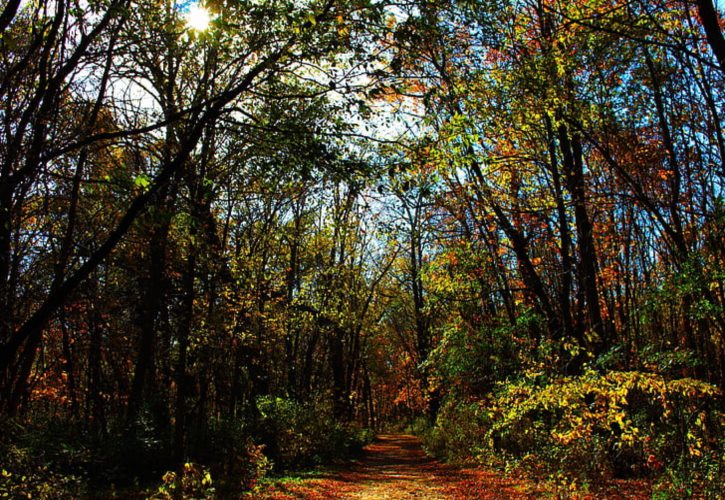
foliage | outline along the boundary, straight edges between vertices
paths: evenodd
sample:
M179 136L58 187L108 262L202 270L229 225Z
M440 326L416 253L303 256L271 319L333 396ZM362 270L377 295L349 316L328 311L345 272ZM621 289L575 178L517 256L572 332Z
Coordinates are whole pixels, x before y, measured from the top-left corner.
M264 446L255 443L251 425L243 419L210 419L200 433L191 433L189 447L194 458L201 463L211 464L210 470L215 478L215 487L220 494L233 495L240 491L254 488L257 482L268 474L271 469L271 462L264 453Z
M587 372L580 376L559 378L548 381L533 375L511 382L501 383L490 398L469 403L448 400L426 440L430 450L449 459L491 461L553 479L557 478L572 482L601 484L606 478L654 476L665 482L686 484L701 491L709 491L721 484L723 469L718 457L722 456L724 418L721 408L721 394L714 386L692 379L665 380L662 376L639 372Z
M60 497L76 498L84 496L86 489L86 483L84 478L56 470L47 465L43 465L30 449L21 449L14 446L2 450L4 457L0 466L0 497L6 498L31 499L54 499Z
M183 464L180 473L171 471L165 473L162 479L162 484L158 489L158 493L150 498L163 499L185 498L204 499L209 499L216 498L212 477L208 469L197 464L187 462Z
M40 437L40 433L27 428L12 420L4 419L1 423L3 435L0 439L0 498L37 499L52 499L61 497L76 498L84 496L87 491L87 478L68 466L76 465L70 462L77 451L72 448L74 441L62 435L63 447L58 449L48 442L33 441L32 436ZM32 439L18 439L19 434ZM46 439L50 433L45 433Z
M527 311L517 318L516 324L481 325L477 330L459 320L442 327L440 340L427 361L432 370L449 390L463 395L487 392L492 389L497 381L512 376L532 363L536 363L546 358L544 346L539 346L537 354L533 344L527 340L540 325L540 319L532 311Z
M266 476L271 469L272 463L263 452L264 446L255 444L249 440L244 455L241 457L239 471L237 476L242 488L246 490L250 490L254 488L259 480ZM236 477L228 473L227 477Z
M371 429L410 424L427 435L428 448L452 460L497 460L533 473L590 481L626 475L656 476L661 494L707 488L721 472L719 396L711 388L725 386L725 154L722 13L713 0L600 1L366 0L185 1L171 0L14 0L3 4L0 27L0 415L14 419L0 445L4 485L19 494L43 495L45 486L82 492L110 484L138 488L170 469L164 488L204 490L207 467L221 496L252 485L269 470L320 463L359 449ZM191 29L184 17L200 3L211 19L206 29Z
M331 407L323 401L313 401L302 403L289 399L269 396L258 398L257 405L260 415L259 432L265 445L265 451L278 469L284 469L322 463L359 451L372 437L369 431L353 424L346 424L334 418Z
M473 462L478 457L479 447L484 440L485 426L478 402L458 402L453 398L448 398L441 409L433 426L428 427L422 433L418 429L418 434L423 438L426 451L430 454L454 463L460 463Z

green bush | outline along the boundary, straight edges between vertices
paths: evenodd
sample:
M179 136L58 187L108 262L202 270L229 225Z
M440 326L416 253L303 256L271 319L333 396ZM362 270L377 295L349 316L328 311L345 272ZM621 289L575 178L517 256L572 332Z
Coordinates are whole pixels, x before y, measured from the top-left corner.
M478 402L457 402L451 398L446 401L441 408L437 417L435 425L420 435L423 439L426 452L450 462L468 462L474 460L484 439L486 424L483 420L484 415Z
M564 377L550 381L534 376L513 382L501 383L489 398L474 402L448 401L442 409L434 428L426 440L428 448L447 459L475 458L484 461L497 456L506 465L562 482L587 483L613 477L637 477L648 476L659 478L662 490L667 490L668 485L684 485L701 493L722 485L723 419L721 396L716 387L693 379L666 380L658 375L635 372L609 372L605 374L590 371L578 377Z
M232 419L226 418L208 420L203 428L193 434L190 443L191 453L195 460L212 465L211 471L218 480L217 485L219 490L231 495L239 491L253 488L257 481L265 476L271 468L271 464L263 452L264 446L255 443L252 434L252 429L245 418Z
M359 449L371 439L371 433L352 424L341 423L335 419L330 405L313 401L304 403L285 398L266 396L258 398L257 407L259 414L259 427L258 432L266 446L265 451L278 469L286 469L320 463L343 457Z
M429 434L432 428L431 423L428 417L424 416L418 416L411 421L401 429L393 429L398 432L402 431L423 437Z
M513 339L526 339L535 337L541 326L541 319L530 310L518 318L516 324L488 325L481 326L479 330L475 330L458 323L443 326L438 333L440 340L425 362L423 366L433 372L447 388L459 394L473 394L488 391L494 387L496 381L518 372L526 362L528 354L533 354L534 343L519 344Z

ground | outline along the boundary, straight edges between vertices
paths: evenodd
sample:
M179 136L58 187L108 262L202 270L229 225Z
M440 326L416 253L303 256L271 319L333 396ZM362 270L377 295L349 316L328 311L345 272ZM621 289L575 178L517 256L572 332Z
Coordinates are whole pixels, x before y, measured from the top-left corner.
M261 492L254 494L255 498L272 500L301 499L359 499L363 500L406 499L461 499L478 498L482 499L533 498L526 486L503 478L499 475L477 469L462 469L444 465L426 456L421 448L419 440L413 436L403 435L382 435L372 444L365 448L363 456L347 465L326 470L301 479L277 481L269 485Z
M408 500L524 499L556 496L531 482L507 477L498 472L479 468L462 468L443 464L425 455L417 438L409 435L381 435L370 445L366 447L362 456L348 464L305 475L298 478L287 478L270 482L248 497L261 500L290 500L294 499L317 500ZM573 498L595 498L626 499L650 498L650 493L645 484L613 481L604 491L592 496L582 495Z

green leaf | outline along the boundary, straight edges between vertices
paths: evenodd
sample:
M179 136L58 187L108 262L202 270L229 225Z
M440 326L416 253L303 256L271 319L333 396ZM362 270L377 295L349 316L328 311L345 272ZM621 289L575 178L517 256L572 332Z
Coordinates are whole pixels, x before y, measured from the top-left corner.
M149 186L151 182L150 178L147 175L143 174L138 174L134 179L134 185L142 189L142 190L146 190Z

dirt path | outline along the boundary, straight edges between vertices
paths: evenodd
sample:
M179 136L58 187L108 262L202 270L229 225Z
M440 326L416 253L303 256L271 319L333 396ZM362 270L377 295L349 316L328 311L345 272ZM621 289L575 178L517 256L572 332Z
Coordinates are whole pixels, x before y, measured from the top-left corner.
M515 483L494 473L479 469L462 469L444 465L426 456L417 438L405 435L382 435L372 444L366 447L361 458L344 467L336 468L299 480L281 481L269 487L267 491L257 494L256 498L273 500L302 499L316 500L329 499L351 499L374 500L413 499L427 500L438 499L507 499L534 498L533 494L527 492L525 485Z

